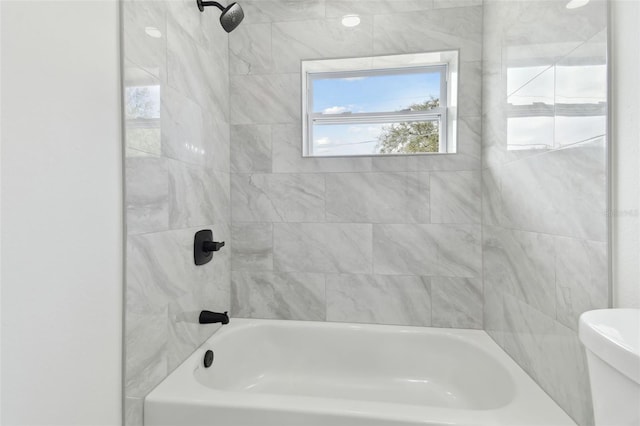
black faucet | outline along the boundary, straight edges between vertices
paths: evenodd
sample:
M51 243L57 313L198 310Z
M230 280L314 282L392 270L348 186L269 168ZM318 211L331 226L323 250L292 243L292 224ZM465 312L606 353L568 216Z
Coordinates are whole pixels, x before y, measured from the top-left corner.
M227 324L229 323L229 318L226 311L224 313L220 313L203 310L199 316L199 323L202 324L218 323Z

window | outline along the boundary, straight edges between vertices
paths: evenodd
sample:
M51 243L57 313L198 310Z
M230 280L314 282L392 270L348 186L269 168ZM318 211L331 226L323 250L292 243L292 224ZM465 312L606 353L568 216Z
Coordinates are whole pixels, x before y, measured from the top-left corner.
M419 54L309 61L303 61L303 152L305 156L357 156L444 153L455 152L456 94L457 70L457 51Z

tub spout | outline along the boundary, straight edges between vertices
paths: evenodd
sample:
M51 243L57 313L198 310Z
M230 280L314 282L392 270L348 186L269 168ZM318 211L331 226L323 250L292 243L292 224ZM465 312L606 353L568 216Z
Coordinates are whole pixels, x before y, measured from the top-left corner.
M228 324L229 322L228 312L220 313L203 310L199 316L199 323L204 324L217 323Z

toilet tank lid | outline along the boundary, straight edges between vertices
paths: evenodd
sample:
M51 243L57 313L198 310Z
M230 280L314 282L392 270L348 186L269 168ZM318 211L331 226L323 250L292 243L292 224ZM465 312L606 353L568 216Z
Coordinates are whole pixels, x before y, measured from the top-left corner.
M579 337L586 348L607 363L640 385L640 309L601 309L585 312L580 316L579 327Z

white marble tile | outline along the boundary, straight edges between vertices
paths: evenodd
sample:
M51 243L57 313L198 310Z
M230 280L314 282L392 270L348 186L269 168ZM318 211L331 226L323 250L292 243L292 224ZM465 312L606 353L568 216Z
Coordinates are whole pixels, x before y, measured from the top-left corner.
M332 173L326 175L326 209L327 221L332 222L396 223L417 222L428 222L429 199L428 201L429 189L428 174L425 179L420 179L417 173L409 173L396 172L392 173Z
M168 86L163 88L161 113L162 151L163 156L190 163L204 165L208 162L206 156L211 154L205 145L206 141L203 134L204 129L202 111L198 104Z
M258 75L232 76L230 80L230 124L260 124L299 123L301 118L300 74L296 73L286 74Z
M433 7L437 9L441 8L464 7L483 6L483 0L434 0Z
M168 326L167 307L155 314L145 315L127 312L126 319L125 340L127 348L127 356L125 360L125 370L126 374L124 386L126 395L130 397L143 397L165 378L168 372L167 342Z
M278 271L297 271L337 273L335 272L367 273L372 272L372 225L368 224L279 223L274 223L274 268Z
M302 157L302 131L299 124L294 125L276 125L272 126L272 169L274 173L313 173L320 172L324 173L329 172L364 172L372 170L372 157L330 158Z
M555 319L556 312L555 263L555 250L553 237L549 235L485 226L483 251L484 259L484 273L485 281L489 281L499 290L509 294Z
M578 320L581 313L590 310L607 308L609 303L609 286L607 252L607 243L560 237L555 237L555 243L556 263L555 261L556 276L557 318L559 322L577 332L578 327Z
M312 320L321 321L325 320L325 279L323 274L304 273L298 272L291 273L263 272L245 272L233 271L232 276L232 315L239 317L297 320Z
M123 54L125 59L135 64L161 80L166 82L166 3L158 1L138 1L128 0L122 2ZM148 29L156 29L152 36L147 33Z
M472 62L464 61L459 64L459 70L458 105L458 117L480 117L482 113L482 61L476 61Z
M327 321L424 326L429 326L431 322L431 302L429 282L429 277L338 274L330 274L326 276Z
M314 19L323 18L325 14L325 0L250 0L242 2L242 6L245 13L245 23L268 22L292 21L307 19Z
M594 425L589 376L584 348L575 332L554 321L552 332L544 336L542 346L543 363L538 375L540 386L580 425Z
M169 176L167 160L163 158L143 155L134 157L127 157L125 162L126 194L126 223L127 235L165 230L169 228Z
M505 347L505 333L504 300L504 294L499 285L483 277L483 328L501 347Z
M460 49L460 61L477 61L481 59L482 41L482 7L464 7L460 8L435 9L407 14L376 15L374 19L374 54L406 53L454 49Z
M167 49L168 84L183 94L196 102L205 110L204 114L209 113L222 117L226 121L228 116L227 101L229 90L228 59L216 56L214 50L205 48L198 44L177 24L169 20L167 27L168 34ZM226 39L219 42L226 44Z
M437 327L483 329L483 299L482 278L474 278L431 277L431 284L432 318L432 326Z
M248 270L257 271L273 270L273 223L232 223L231 260L231 268L235 271Z
M381 224L373 226L373 248L374 270L375 274L396 275L410 275L464 277L479 277L481 272L481 250L480 227L475 225L432 224L428 225L394 224Z
M372 55L372 40L373 18L362 16L360 24L354 27L347 27L341 24L341 18L331 18L320 20L312 20L281 22L272 24L272 44L273 66L277 72L300 72L301 66L301 60L310 59L319 59L343 57L358 57Z
M172 160L169 160L169 186L170 202L169 211L170 227L173 229L204 225L214 222L214 203L212 199L213 193L211 189L213 181L210 174L204 168Z
M491 168L485 169L482 172L481 186L482 184L482 223L487 225L498 226L503 222L501 214L501 194L500 187L499 166Z
M326 17L341 17L348 14L367 15L385 15L399 13L410 13L420 11L428 10L433 8L433 0L338 0L326 0Z
M600 241L606 241L606 152L605 141L601 139L509 163L504 166L501 180L502 192L502 209L506 222L513 228Z
M139 426L143 425L143 411L144 399L142 398L126 397L124 400L124 426Z
M231 127L231 171L237 173L270 173L272 170L272 154L271 127L268 125L236 125Z
M272 58L272 26L270 23L262 24L251 24L245 22L233 31L233 36L229 38L229 69L231 75L266 74L270 73L274 69Z
M479 172L475 171L459 171L455 172L434 172L430 173L430 197L431 219L431 223L480 223L482 206L481 201L481 177Z
M204 144L206 152L206 157L207 161L206 168L214 170L218 172L224 172L229 173L231 168L230 163L231 152L230 139L230 127L228 122L224 121L219 117L211 114L205 114L203 118L203 125L204 127L203 136L205 140Z
M233 220L240 222L309 222L324 221L324 207L325 179L323 175L315 174L234 174L232 178L232 189L233 193L232 206L232 212Z
M123 82L124 86L123 101L125 136L125 145L127 149L133 149L153 155L159 156L162 152L161 139L161 112L162 86L159 79L131 62L125 60L123 71Z

